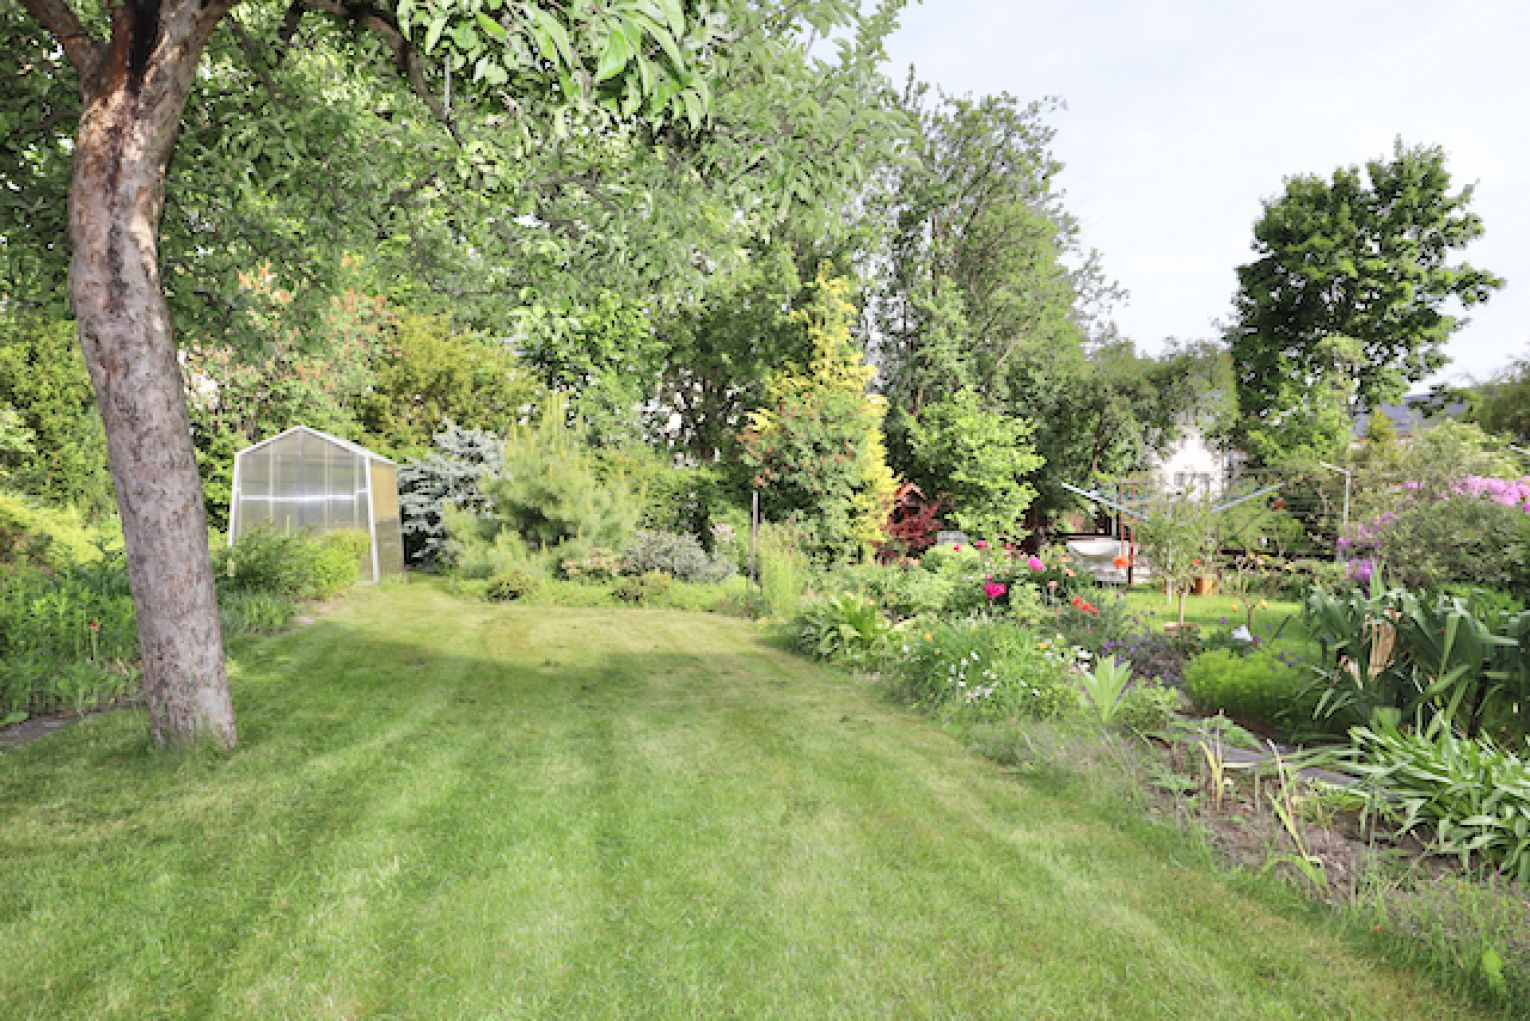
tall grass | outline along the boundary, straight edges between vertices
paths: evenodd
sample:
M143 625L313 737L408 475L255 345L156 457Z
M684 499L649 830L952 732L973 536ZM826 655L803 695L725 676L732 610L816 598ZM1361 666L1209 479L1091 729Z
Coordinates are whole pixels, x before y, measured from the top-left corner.
M761 526L758 540L759 580L768 615L774 619L785 620L795 616L800 608L810 575L810 560L803 550L798 533L788 526L767 523Z

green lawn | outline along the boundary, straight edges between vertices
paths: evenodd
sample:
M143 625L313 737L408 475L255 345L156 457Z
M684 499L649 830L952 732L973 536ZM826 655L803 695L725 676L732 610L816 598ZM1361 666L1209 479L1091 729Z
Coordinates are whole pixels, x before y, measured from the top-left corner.
M1185 621L1199 624L1202 635L1238 626L1247 620L1245 602L1228 595L1191 596L1185 600ZM1283 644L1305 644L1306 638L1301 622L1301 604L1290 600L1268 599L1263 607L1256 607L1253 618L1253 630L1261 636L1271 637L1279 630ZM1131 611L1151 620L1163 623L1178 620L1177 602L1170 602L1161 589L1139 586L1123 594ZM1252 597L1257 604L1260 597Z
M149 751L140 714L101 717L0 759L0 1006L4 1018L1024 1018L1091 1019L1458 1018L1479 1016L1417 974L1382 962L1316 914L1217 877L1186 844L1007 775L860 683L767 646L749 622L675 612L494 607L420 585L360 593L304 632L244 648L235 673L243 745L234 756L174 758Z

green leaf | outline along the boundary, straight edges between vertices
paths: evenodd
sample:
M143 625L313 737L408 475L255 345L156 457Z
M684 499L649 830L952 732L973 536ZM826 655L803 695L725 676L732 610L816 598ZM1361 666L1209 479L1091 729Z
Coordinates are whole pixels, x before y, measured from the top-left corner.
M452 39L456 49L462 53L470 55L476 54L482 47L481 42L477 33L470 24L464 22L459 24L453 29Z
M612 31L607 37L606 45L595 74L595 79L597 83L606 81L620 74L626 67L633 54L626 37L621 31Z
M483 12L477 12L476 19L479 25L490 38L499 43L504 43L508 37L508 32L499 22Z
M545 33L555 50L555 55L549 52L548 59L555 63L560 63L566 67L573 67L578 63L575 57L567 30L563 23L547 10L539 7L535 9L533 16L536 30L540 33Z
M433 52L446 26L446 19L440 15L428 26L424 42L424 49L427 54Z

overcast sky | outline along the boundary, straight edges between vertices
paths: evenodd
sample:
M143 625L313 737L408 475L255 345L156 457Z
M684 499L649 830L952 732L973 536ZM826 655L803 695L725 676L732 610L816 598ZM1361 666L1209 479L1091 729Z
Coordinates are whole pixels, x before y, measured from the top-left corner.
M1263 199L1279 194L1285 174L1318 173L1391 153L1392 140L1444 146L1455 185L1476 182L1475 210L1484 218L1486 236L1465 251L1466 259L1508 281L1452 341L1446 378L1485 377L1515 356L1530 354L1530 0L928 0L907 12L889 47L895 81L914 63L919 77L956 94L1008 92L1023 100L1057 95L1068 105L1053 118L1069 207L1082 222L1086 244L1101 251L1105 270L1131 292L1116 316L1125 334L1152 351L1168 337L1208 338L1230 311L1237 267L1251 258L1252 227Z

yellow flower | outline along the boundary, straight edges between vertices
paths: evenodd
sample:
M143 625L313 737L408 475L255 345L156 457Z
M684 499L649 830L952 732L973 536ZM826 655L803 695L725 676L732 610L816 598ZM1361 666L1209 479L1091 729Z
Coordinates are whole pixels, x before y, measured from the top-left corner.
M1038 642L1038 649L1045 650L1049 647L1049 643L1045 641Z
M928 642L933 640L933 634L929 631L923 633L922 639Z

